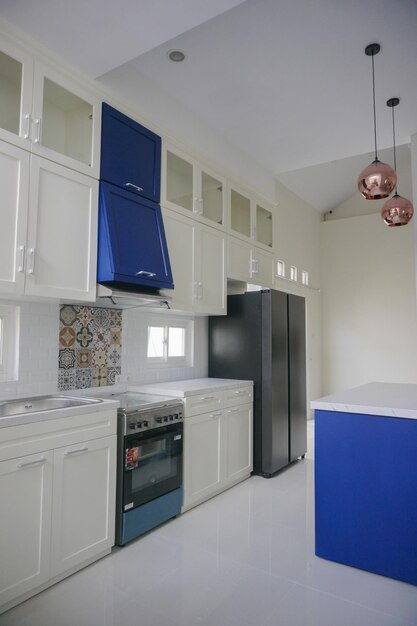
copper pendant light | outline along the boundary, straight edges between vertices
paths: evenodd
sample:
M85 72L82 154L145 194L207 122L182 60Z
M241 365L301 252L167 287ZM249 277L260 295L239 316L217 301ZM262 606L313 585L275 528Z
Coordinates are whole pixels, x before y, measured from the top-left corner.
M407 199L400 196L397 191L397 187L396 186L394 195L384 204L381 210L381 216L386 224L391 227L407 225L413 216L414 211L412 203ZM393 139L394 159L394 166L396 170L396 156L395 133L394 108L400 103L399 98L391 98L386 103L392 110Z
M374 56L380 52L380 46L377 42L369 45L365 48L365 54L372 57L372 73L373 95L374 140L375 144L375 160L361 172L358 178L358 189L365 199L372 200L385 198L389 196L395 187L397 179L396 172L387 164L383 163L378 159L377 152L376 114L375 95Z

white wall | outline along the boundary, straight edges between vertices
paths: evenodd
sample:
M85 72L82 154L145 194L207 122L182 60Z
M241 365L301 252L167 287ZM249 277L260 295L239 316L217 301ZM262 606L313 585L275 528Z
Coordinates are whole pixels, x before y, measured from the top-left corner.
M372 381L417 383L417 328L414 245L414 231L412 227L388 228L377 214L325 222L321 224L322 349L323 375L323 393L328 394Z
M148 324L157 319L166 325L176 317L166 314L151 314L135 309L128 309L123 312L122 351L122 375L129 377L129 383L138 382L143 384L163 381L207 377L207 352L208 330L207 317L194 317L194 325L193 367L173 368L149 366L146 359L147 347L147 332ZM192 318L181 316L182 320Z

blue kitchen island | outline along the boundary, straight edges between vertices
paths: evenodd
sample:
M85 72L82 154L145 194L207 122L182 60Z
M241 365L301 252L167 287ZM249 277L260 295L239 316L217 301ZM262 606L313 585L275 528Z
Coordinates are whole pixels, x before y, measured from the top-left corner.
M315 412L315 546L316 556L417 585L417 384L371 383L313 401L311 405Z

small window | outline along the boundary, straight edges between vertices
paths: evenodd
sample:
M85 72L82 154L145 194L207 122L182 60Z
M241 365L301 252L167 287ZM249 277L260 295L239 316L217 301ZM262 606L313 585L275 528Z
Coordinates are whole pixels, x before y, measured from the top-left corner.
M148 325L148 334L147 357L149 364L165 365L169 367L188 366L192 366L192 346L193 322L189 320L182 320L180 321L170 322L170 324L163 324L157 321Z
M18 374L18 359L19 337L19 307L3 305L0 308L0 382L17 380Z
M290 266L290 280L295 281L297 281L297 267L295 266Z
M277 260L276 267L276 276L279 277L285 277L285 262L280 260Z
M308 286L309 282L309 278L308 271L304 270L302 272L302 284Z

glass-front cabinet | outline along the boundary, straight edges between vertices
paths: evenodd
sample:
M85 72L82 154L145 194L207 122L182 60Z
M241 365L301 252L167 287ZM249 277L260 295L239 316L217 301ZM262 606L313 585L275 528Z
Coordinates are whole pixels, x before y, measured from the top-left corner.
M89 89L67 77L64 72L40 63L5 39L1 44L0 53L0 138L39 155L86 174L98 178L99 170L99 150L101 115L100 102Z
M224 228L225 222L226 187L225 178L214 172L186 154L166 144L163 151L162 180L162 198L161 203L168 208L179 211L185 214L192 213L197 218L209 225Z
M230 229L234 234L242 236L269 248L273 248L273 216L272 209L266 208L255 199L252 195L232 184L229 191L230 207Z

